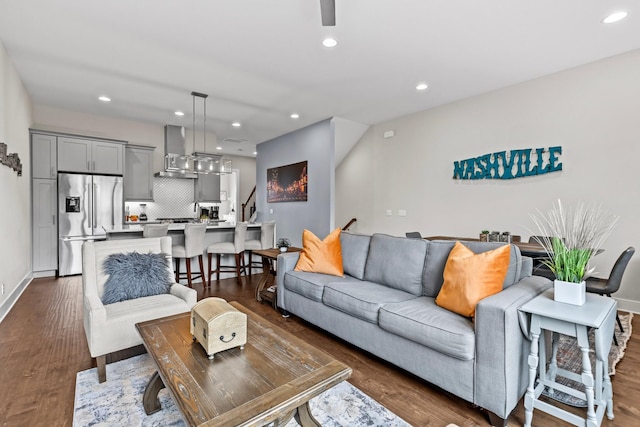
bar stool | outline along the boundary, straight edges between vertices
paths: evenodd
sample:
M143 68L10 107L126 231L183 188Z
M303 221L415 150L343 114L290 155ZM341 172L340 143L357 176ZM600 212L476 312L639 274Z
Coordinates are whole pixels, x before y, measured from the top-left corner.
M192 280L199 277L202 278L204 288L206 284L204 273L203 255L204 249L204 241L207 224L185 224L184 235L184 245L172 245L172 255L176 262L175 275L176 282L179 282L179 279L186 277L188 282L188 286L192 288ZM200 269L200 273L193 275L191 269L191 259L198 256ZM180 259L185 259L187 273L180 274Z
M236 272L238 285L242 285L241 275L243 271L246 276L246 270L244 264L244 255L247 226L248 222L238 222L235 227L234 238L234 242L220 242L209 245L207 249L209 268L209 287L211 284L211 276L214 271L216 274L216 280L219 281L221 272ZM221 254L229 255L233 254L235 257L235 266L225 265L221 265ZM212 256L216 254L216 269L212 271Z
M168 232L168 228L169 224L145 224L143 228L143 237L161 237L166 236Z
M261 233L260 240L245 240L245 250L248 255L249 264L248 265L249 275L252 276L252 267L255 266L262 267L262 261L256 261L254 265L252 250L269 249L275 246L274 238L275 234L275 221L265 221L261 223Z

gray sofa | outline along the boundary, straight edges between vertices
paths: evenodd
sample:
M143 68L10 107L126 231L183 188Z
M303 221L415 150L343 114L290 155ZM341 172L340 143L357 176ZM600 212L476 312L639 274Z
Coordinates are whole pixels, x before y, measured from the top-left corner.
M475 321L435 305L435 299L443 283L443 272L448 255L455 242L447 241L430 241L377 234L368 236L342 232L341 237L344 277L293 271L300 253L286 253L278 256L278 306L284 311L295 315L488 411L492 425L503 425L525 391L528 379L527 357L529 353L529 342L521 331L517 308L551 286L552 282L546 278L531 275L532 263L530 258L522 257L518 248L511 245L509 269L501 292L481 300L476 309ZM463 242L476 253L494 249L503 243Z

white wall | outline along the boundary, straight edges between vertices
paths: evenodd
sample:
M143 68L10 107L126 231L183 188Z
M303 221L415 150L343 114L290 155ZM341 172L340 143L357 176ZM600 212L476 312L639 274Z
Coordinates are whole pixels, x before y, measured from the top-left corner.
M23 166L21 177L8 166L0 165L0 222L2 229L0 236L0 283L4 284L5 292L0 297L0 320L10 302L29 280L31 268L31 234L30 221L31 217L30 202L31 192L30 177L29 128L32 122L32 107L30 98L2 43L0 43L0 142L7 143L8 153L18 153Z
M407 231L419 231L424 235L476 236L481 229L510 231L527 239L535 229L529 215L537 209L548 210L558 197L564 202L593 201L602 203L621 218L616 229L605 244L605 252L594 259L599 275L606 277L619 254L630 245L640 250L640 197L638 165L640 152L640 50L628 53L507 88L372 126L336 171L336 222L344 225L352 216L358 219L353 231L366 233L381 232L402 236ZM563 171L539 176L508 180L453 181L453 162L503 150L545 147L562 145ZM620 307L640 312L640 253L631 260L618 294ZM382 139L383 131L395 129L395 138ZM408 211L406 217L397 216L400 209ZM394 212L392 216L385 215L388 208Z

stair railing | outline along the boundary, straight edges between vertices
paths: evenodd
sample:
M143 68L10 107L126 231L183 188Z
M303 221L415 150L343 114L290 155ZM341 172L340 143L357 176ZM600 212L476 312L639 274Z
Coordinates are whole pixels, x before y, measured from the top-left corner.
M342 228L342 231L347 231L351 226L352 225L358 220L354 217Z
M254 187L247 199L246 202L241 204L242 213L241 217L243 222L245 221L245 210L248 205L249 207L249 204L256 191L256 186L254 186ZM256 208L255 203L255 199L250 209L249 217L255 212Z

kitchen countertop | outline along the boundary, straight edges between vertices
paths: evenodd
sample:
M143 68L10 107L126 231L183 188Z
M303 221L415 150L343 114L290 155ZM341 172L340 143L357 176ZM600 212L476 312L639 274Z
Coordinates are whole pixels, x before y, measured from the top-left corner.
M157 224L160 222L154 221L146 222L129 223L121 225L116 225L112 227L103 227L107 235L113 233L131 233L142 232L145 224ZM216 224L207 224L207 230L222 230L233 229L235 228L235 224L228 222L220 222ZM186 223L170 223L168 230L183 231L185 227ZM248 228L260 228L262 224L258 223L248 224Z
M159 220L154 220L142 221L138 220L136 221L128 221L124 222L124 225L137 225L154 224L158 224L165 223L176 224L180 222L163 221ZM214 225L217 223L222 223L227 222L224 220L209 220L210 225ZM192 223L199 222L194 219L194 220L191 221Z

